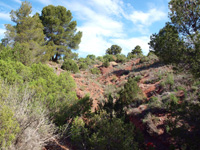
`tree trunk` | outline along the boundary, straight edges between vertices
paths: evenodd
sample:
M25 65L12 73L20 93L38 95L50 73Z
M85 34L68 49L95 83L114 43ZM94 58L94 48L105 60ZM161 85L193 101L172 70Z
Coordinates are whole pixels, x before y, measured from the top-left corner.
M58 54L56 54L56 55L52 57L52 61L55 62L57 62L58 58Z

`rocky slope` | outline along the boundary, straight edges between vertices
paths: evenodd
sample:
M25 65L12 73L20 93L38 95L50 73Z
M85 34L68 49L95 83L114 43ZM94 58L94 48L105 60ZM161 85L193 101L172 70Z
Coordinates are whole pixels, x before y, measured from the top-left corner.
M168 74L172 73L173 71L171 66L166 66L159 63L157 59L152 59L146 62L142 62L139 57L139 59L133 59L127 62L122 64L120 63L110 62L110 65L107 69L100 64L95 66L101 70L101 75L92 75L88 70L75 74L71 74L77 85L76 91L79 98L83 97L87 94L89 94L93 101L93 105L92 110L93 111L97 108L98 104L101 100L106 98L106 95L109 91L114 92L123 87L129 77L138 77L138 86L142 89L145 99L143 104L136 108L130 106L127 110L127 112L130 116L130 119L137 128L143 131L145 139L146 144L151 144L157 148L155 149L168 149L171 141L172 142L165 129L165 121L169 114L167 114L161 110L154 112L154 116L150 116L146 115L151 111L152 108L150 108L148 102L152 97L157 96L157 97L163 93L163 87L161 86L161 82L164 81ZM58 75L65 70L60 69L60 65L50 62L49 61L48 65L53 68ZM178 90L177 95L181 97L182 93ZM65 147L60 146L60 149L65 149ZM149 119L145 122L145 116ZM156 116L156 120L152 118Z

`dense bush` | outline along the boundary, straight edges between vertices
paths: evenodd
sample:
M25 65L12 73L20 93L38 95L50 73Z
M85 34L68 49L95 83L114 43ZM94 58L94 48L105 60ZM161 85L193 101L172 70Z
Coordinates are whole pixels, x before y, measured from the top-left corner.
M4 149L8 148L16 138L16 137L20 130L19 124L14 116L14 114L11 108L10 108L1 102L0 111L0 147Z
M122 101L123 105L127 106L128 105L132 103L134 103L136 105L140 104L142 99L144 98L143 94L141 90L137 84L137 83L134 78L129 78L127 83L125 84L123 89L120 92L120 101Z
M102 62L103 62L104 58L102 56L98 56L97 59L98 60Z
M85 70L89 67L88 66L87 64L82 62L82 63L79 64L79 69L81 70Z
M108 60L106 59L104 60L102 65L104 66L102 67L106 67L106 68L110 66L110 64Z
M8 85L1 80L0 83L0 94L1 98L0 103L1 104L0 111L0 144L2 149L9 146L9 150L10 149L22 150L35 148L36 149L41 149L44 145L47 140L52 137L55 129L54 126L49 119L49 115L47 110L40 100L40 97L35 97L35 92L29 89L28 85L24 85L25 89L22 89L21 86L15 85Z
M64 73L59 76L58 76L54 73L53 69L49 67L46 65L40 63L38 64L34 64L30 67L27 67L23 65L23 64L19 62L7 61L0 60L0 77L5 80L10 84L15 84L13 83L20 84L23 88L23 83L24 83L28 82L29 86L36 91L36 95L40 97L40 101L44 101L46 105L47 105L49 109L54 109L54 111L58 111L60 109L59 106L61 107L72 102L72 101L76 99L75 87L75 83L69 72Z
M134 55L136 54L128 53L127 58L128 59L136 58L138 56Z
M63 70L73 71L71 72L75 73L79 72L79 68L75 61L73 60L68 59L66 60L65 60L61 67Z
M109 54L103 56L103 58L104 60L108 60L109 62L117 60L115 59L117 58L113 55L107 55Z
M77 63L79 64L79 68L81 65L82 67L84 63L85 64L83 68L86 68L86 66L85 66L86 64L88 69L88 66L92 66L92 65L97 63L96 58L96 56L94 55L89 55L85 58L79 58Z
M93 68L89 70L92 72L90 73L95 74L100 74L102 72L97 68Z
M122 49L120 46L116 45L112 45L110 49L109 47L106 51L106 54L112 55L116 55L121 53Z
M93 150L91 149L100 150L118 150L125 149L130 150L139 148L139 144L137 144L143 140L139 141L139 137L140 136L136 137L136 132L134 126L130 123L124 123L121 119L117 118L110 118L109 114L108 114L104 111L100 112L100 114L97 114L90 118L89 127L88 129L84 121L80 118L75 118L74 122L72 124L71 133L73 133L71 138L72 138L73 143L80 149L84 149Z
M53 111L58 111L60 108L61 107L72 102L72 101L76 99L75 87L75 83L69 72L64 73L59 76L56 75L53 71L53 69L48 67L48 66L41 64L35 64L31 66L31 68L33 72L33 78L32 82L30 82L31 87L37 91L37 93L41 95L41 99L45 100L49 108L54 109L56 109Z
M116 62L120 63L124 63L126 60L126 56L122 54L117 54L116 57L116 59L117 57Z
M146 56L144 56L140 59L140 63L148 62L149 60L150 59Z
M95 55L90 54L89 56L88 54L86 58L88 58L94 61L95 61L96 57Z
M150 37L151 39L150 44L149 42L150 47L155 53L158 57L166 63L177 63L183 60L182 56L183 57L182 53L184 53L185 49L184 43L182 39L179 36L177 29L173 26L168 23L167 23L165 27L160 30L158 34L154 34Z
M140 46L138 44L132 51L131 53L134 55L138 56L142 56L142 50Z
M12 84L16 82L21 83L23 82L22 77L19 73L22 73L19 71L23 69L21 67L20 70L18 66L18 70L19 69L18 71L16 67L15 69L15 65L21 64L19 63L14 64L16 63L15 62L9 61L0 60L0 76L4 79L6 79L8 83ZM22 65L21 65L21 66L25 67Z
M6 47L5 48L2 44L0 47L0 59L3 60L10 60L8 59L12 60L16 60L16 57L14 51L15 53L15 49L14 49L8 46Z

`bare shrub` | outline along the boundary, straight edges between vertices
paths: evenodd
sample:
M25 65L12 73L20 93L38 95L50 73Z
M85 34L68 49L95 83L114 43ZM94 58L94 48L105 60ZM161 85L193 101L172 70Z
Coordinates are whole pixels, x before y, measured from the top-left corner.
M145 118L143 120L144 124L145 122L147 126L147 132L151 135L158 135L159 133L159 131L156 125L158 121L158 118L150 113L148 114L147 114Z
M7 92L7 94L2 97L2 102L2 103L10 108L14 112L14 116L16 119L19 125L20 130L16 136L15 140L8 149L15 150L28 150L26 149L36 150L41 149L47 141L53 138L53 134L55 130L55 128L53 124L48 117L48 113L47 111L40 101L37 100L40 99L35 97L35 93L28 89L28 87L23 88L19 88L17 85L8 87L5 83L2 83L0 88L0 95L2 96L2 93Z

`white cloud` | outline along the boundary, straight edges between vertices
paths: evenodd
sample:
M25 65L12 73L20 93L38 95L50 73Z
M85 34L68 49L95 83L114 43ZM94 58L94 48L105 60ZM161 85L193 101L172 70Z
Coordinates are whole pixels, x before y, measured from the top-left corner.
M122 53L126 55L134 49L137 45L141 46L143 53L143 54L147 55L149 51L149 47L148 43L150 39L149 38L148 36L141 36L143 37L138 37L123 39L112 39L112 41L121 47L122 47Z
M83 36L81 42L79 46L79 52L82 53L92 53L96 55L101 55L105 54L106 49L112 45L113 44L107 40L112 37L116 38L123 37L125 36L123 28L123 24L121 21L113 19L112 17L101 12L103 10L97 10L99 6L105 5L107 6L108 4L101 3L101 1L99 0L93 0L93 7L87 6L91 4L90 3L86 4L80 3L76 1L77 2L65 2L63 3L67 8L68 9L76 13L77 17L81 20L82 20L82 25L78 25L78 30L83 32Z
M68 9L72 11L73 15L75 14L76 18L82 23L78 25L78 30L82 31L83 35L81 43L79 47L79 52L83 54L90 53L97 55L101 55L105 54L106 49L113 44L117 44L123 48L123 53L126 54L132 50L136 45L141 45L144 54L147 54L149 50L148 41L149 43L149 27L157 21L163 20L167 17L167 13L165 13L161 10L155 8L150 8L147 12L139 11L135 10L132 5L121 0L94 0L86 1L78 0L76 1L70 0L66 1L62 1L62 5ZM132 27L130 26L128 27L129 32L133 27L131 33L136 31L146 36L136 37L130 37L129 33L127 33L127 29L125 27L124 21L132 21Z
M117 44L123 48L123 53L126 54L132 50L136 45L140 45L144 51L144 54L147 54L149 47L147 43L149 42L149 27L157 21L163 20L167 17L167 13L164 13L160 8L152 7L146 12L142 11L135 10L133 6L129 3L124 0L60 0L56 1L50 0L35 0L46 6L50 4L57 5L61 5L65 7L70 10L73 14L74 18L78 21L78 31L82 31L83 35L79 50L77 51L84 55L92 53L96 55L101 55L105 54L106 49L113 44ZM0 14L0 18L5 20L10 19L9 14L1 12ZM135 31L136 31L144 35L138 36L134 35ZM19 3L22 0L12 0ZM129 21L129 26L125 24ZM130 34L131 31L132 37Z
M144 35L148 35L149 33L149 27L154 23L158 21L165 20L167 19L167 13L164 12L164 11L154 8L151 9L147 12L140 11L134 10L133 10L131 14L125 14L124 18L125 17L128 20L132 21L133 25L135 26L134 31L138 31L142 34Z
M155 22L166 18L167 16L167 14L160 10L158 10L154 8L154 9L149 10L147 13L145 13L141 11L133 11L131 15L127 16L127 19L131 20L134 24L138 24L137 23L149 26L150 25Z
M105 38L102 37L104 36L98 35L96 31L99 30L95 27L82 27L84 28L79 28L82 32L83 30L83 36L81 42L80 46L79 44L80 49L79 50L81 53L94 54L98 56L105 54L105 50L109 47L110 47L111 43L107 42Z
M1 19L10 21L11 19L10 18L10 14L8 13L0 12L0 17Z
M4 36L4 33L7 31L4 29L0 28L0 38L1 40Z
M95 10L97 10L101 12L101 13L105 13L109 15L116 15L118 16L122 14L123 12L122 5L124 4L122 0L91 0L91 6L94 6L95 4Z

